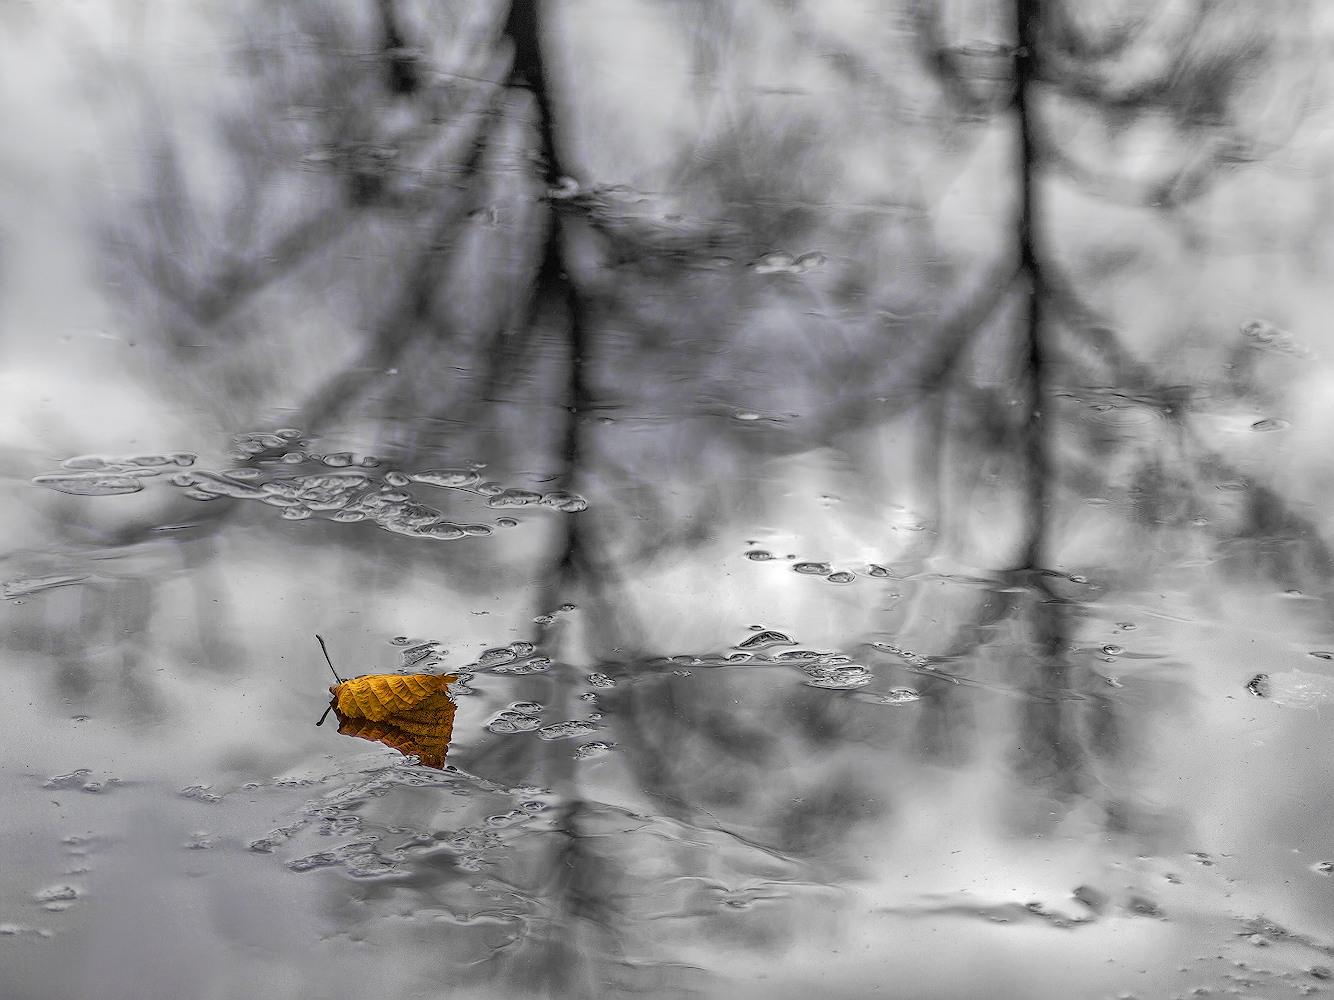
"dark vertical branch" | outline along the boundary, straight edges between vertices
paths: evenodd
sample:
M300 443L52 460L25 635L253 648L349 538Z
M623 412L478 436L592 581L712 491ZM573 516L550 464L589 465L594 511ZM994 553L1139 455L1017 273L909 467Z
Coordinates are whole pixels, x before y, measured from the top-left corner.
M1025 387L1026 422L1023 436L1026 472L1027 537L1024 541L1023 568L1030 570L1041 570L1046 561L1049 460L1043 393L1048 361L1042 336L1043 280L1035 249L1036 210L1034 186L1039 146L1032 106L1032 87L1036 74L1036 49L1040 0L1016 0L1018 49L1016 61L1016 106L1020 140L1018 237L1020 274L1028 289L1027 327L1028 377Z
M588 347L583 304L562 263L560 219L554 217L548 229L534 296L535 315L548 308L561 313L568 326L570 369L567 398L569 415L560 458L559 489L571 488L581 459L580 424L591 404L584 371ZM534 95L539 117L538 125L544 174L548 187L555 186L564 174L556 145L551 98L541 47L539 0L512 0L505 30L515 49L513 83L529 88ZM554 570L558 584L553 592L559 600L562 585L577 575L581 553L580 514L565 515L565 534L556 556Z

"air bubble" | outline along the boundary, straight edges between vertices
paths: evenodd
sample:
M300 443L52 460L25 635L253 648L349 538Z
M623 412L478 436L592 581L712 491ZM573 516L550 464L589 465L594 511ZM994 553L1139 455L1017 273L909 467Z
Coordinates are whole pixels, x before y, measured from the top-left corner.
M886 567L874 564L868 566L867 575L876 578L887 578L891 576L890 572Z
M733 416L736 420L748 422L757 421L761 419L761 414L757 412L748 410L739 410L734 412Z
M826 578L828 582L838 584L846 584L854 582L856 578L854 573L847 571L838 571L828 575Z
M534 657L524 662L504 664L494 667L494 672L500 674L521 675L542 672L548 670L553 663L549 657Z
M353 457L350 452L342 452L324 455L320 460L325 466L338 468L342 468L352 465Z
M398 646L406 646L411 642L410 638L405 636L399 636L390 640L391 643Z
M113 469L115 465L112 461L98 455L84 455L66 459L61 464L62 468L73 471L95 471Z
M914 689L905 687L892 689L881 696L882 703L891 705L908 704L922 699L920 693Z
M366 516L363 512L357 511L339 511L331 516L331 520L342 523L351 523L363 520Z
M615 680L604 673L591 673L586 676L586 681L591 687L598 688L610 688L615 686Z
M1220 491L1232 493L1245 491L1249 489L1249 484L1242 480L1231 480L1216 484L1216 489Z
M585 736L595 731L597 727L591 723L576 720L549 725L537 731L538 738L545 740L553 740Z
M1279 431L1288 428L1290 425L1288 421L1278 418L1267 418L1254 422L1251 426L1251 430L1257 432L1264 432Z
M544 498L539 494L532 491L512 488L487 498L486 506L497 509L524 507L541 502Z
M314 513L307 507L298 505L299 506L288 507L281 512L281 517L290 520L302 520L310 518Z
M67 885L60 885L47 888L35 893L33 898L38 902L47 903L69 902L78 898L79 893L75 887Z
M810 678L805 684L812 687L839 690L853 689L867 685L873 678L871 671L862 665L852 664L834 666L822 664L812 664L803 668Z
M480 478L477 472L471 470L457 469L443 469L441 470L427 470L412 474L411 477L414 481L443 488L465 488L474 486L479 482Z
M774 558L773 554L766 550L760 550L750 550L744 553L747 558L753 561L768 561Z
M1137 629L1137 624L1130 622L1120 622L1116 625L1122 629L1128 631Z
M536 731L540 726L540 720L525 713L513 711L506 711L500 713L485 726L488 731L498 734L511 734Z
M538 715L546 708L539 702L517 702L511 703L510 710L516 712L527 715Z
M409 485L412 480L406 475L398 471L389 471L384 474L384 481L389 485L395 487L404 487Z
M93 496L104 496L126 494L141 491L144 487L140 478L121 475L106 475L94 473L63 475L56 474L36 476L31 480L32 484L72 495Z
M581 746L574 751L573 758L577 760L585 760L603 756L614 750L615 744L603 742L591 742Z
M1324 660L1334 660L1334 653L1326 651L1312 651L1307 655Z
M298 452L290 452L285 454L281 457L281 461L286 464L299 464L307 460L304 453Z
M588 506L587 501L582 497L572 494L561 492L553 492L542 496L539 502L544 506L563 512L570 513L580 512L586 510Z
M372 468L377 467L381 464L379 459L371 455L363 456L359 466L366 468Z
M512 661L517 657L512 648L508 647L495 647L483 651L478 657L476 661L479 667L485 667Z
M506 517L498 518L496 522L498 526L507 528L516 527L518 523L515 519Z
M831 571L831 567L828 563L820 562L799 562L794 564L792 568L794 572L806 575L814 575L827 576Z
M1126 651L1125 647L1115 644L1107 644L1102 647L1102 652L1109 656L1116 656L1125 653Z
M783 633L771 630L765 630L751 637L736 645L738 649L755 649L775 645L795 645L794 641Z

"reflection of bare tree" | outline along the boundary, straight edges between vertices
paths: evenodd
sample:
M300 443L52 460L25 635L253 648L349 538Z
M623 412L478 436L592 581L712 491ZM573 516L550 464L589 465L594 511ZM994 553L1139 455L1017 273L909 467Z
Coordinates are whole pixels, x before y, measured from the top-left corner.
M967 680L971 657L998 656L1021 694L1022 771L1066 803L1100 795L1108 826L1135 833L1133 810L1097 789L1097 770L1117 768L1124 720L1086 661L1070 653L1083 585L1061 573L1063 530L1093 497L1120 513L1123 537L1170 552L1204 540L1287 587L1327 587L1332 559L1312 528L1271 485L1248 481L1197 434L1191 388L1129 350L1060 250L1050 195L1061 184L1172 216L1232 171L1277 149L1294 128L1312 62L1299 33L1304 4L1260 13L1235 3L911 2L913 74L888 54L837 35L812 6L688 5L662 25L690 56L698 136L674 151L651 192L608 183L581 159L573 136L579 92L552 67L558 16L532 0L476 4L446 16L414 3L379 0L357 6L263 3L251 11L243 67L256 95L217 125L225 181L212 211L165 128L142 218L114 234L154 316L157 350L184 373L181 388L230 432L269 422L277 398L298 397L305 432L360 441L404 467L451 466L476 457L591 496L590 511L564 516L538 572L555 582L544 610L577 596L588 622L582 640L620 686L599 696L639 787L665 814L765 851L824 865L863 820L888 812L858 755L865 746L954 764L970 754L968 689L941 674L921 677L922 723L908 735L859 703L807 687L755 695L751 683L684 681L651 660L644 609L623 597L623 578L711 545L725 528L765 520L776 507L765 473L780 459L824 450L853 470L855 501L873 510L887 487L876 435L896 420L919 420L915 474L936 538L901 551L906 611L886 610L881 623ZM514 888L550 908L514 970L525 989L580 990L586 934L613 951L627 881L599 831L609 808L584 798L568 753L497 738L466 763L497 781L540 780L563 799L541 849L515 866ZM936 234L924 174L959 176L1001 136L999 171L1009 189L971 257ZM934 554L986 574L928 637L935 594L916 571ZM856 189L842 154L883 155L879 132L901 139L885 190ZM554 711L574 712L578 685L569 677L525 681ZM822 103L781 80L773 49L833 95ZM287 313L278 286L319 304L315 322ZM1005 526L982 556L974 502ZM75 650L62 650L62 691L86 686ZM107 595L88 589L89 630L105 630ZM126 614L142 625L151 599L125 586ZM1260 390L1239 365L1226 391L1243 398ZM415 887L426 896L465 881L457 873ZM1147 166L1129 154L1151 139L1159 145ZM1107 581L1134 579L1136 567L1106 566ZM456 572L482 572L483 557L459 558ZM1282 115L1262 113L1268 93L1281 94Z

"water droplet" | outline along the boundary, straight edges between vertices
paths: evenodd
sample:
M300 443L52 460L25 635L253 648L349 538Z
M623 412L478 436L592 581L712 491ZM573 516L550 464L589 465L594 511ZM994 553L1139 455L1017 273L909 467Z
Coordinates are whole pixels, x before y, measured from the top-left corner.
M854 582L856 578L854 573L847 571L838 571L828 575L826 578L828 582L838 584L846 584Z
M576 720L549 725L537 731L538 738L545 740L553 740L580 737L587 735L595 731L597 727L591 723Z
M1126 651L1124 646L1114 644L1107 644L1102 647L1102 652L1109 656L1116 656L1122 654Z
M827 576L831 571L831 567L828 563L820 562L798 562L792 566L793 571L801 574Z
M1251 426L1251 430L1257 432L1266 432L1283 430L1290 426L1288 421L1278 418L1267 418L1254 422Z
M610 688L615 686L616 681L605 673L591 673L586 676L586 681L591 687L598 688Z
M386 484L395 487L404 487L409 485L412 481L408 476L398 471L389 471L384 474L384 480Z
M769 551L756 549L750 550L744 553L747 558L754 561L767 561L775 558Z
M737 645L738 649L756 649L778 644L787 645L795 645L794 641L783 633L771 630L766 630L750 637Z
M590 759L606 755L614 749L615 744L603 742L591 742L581 746L574 752L573 756L575 760L581 760Z

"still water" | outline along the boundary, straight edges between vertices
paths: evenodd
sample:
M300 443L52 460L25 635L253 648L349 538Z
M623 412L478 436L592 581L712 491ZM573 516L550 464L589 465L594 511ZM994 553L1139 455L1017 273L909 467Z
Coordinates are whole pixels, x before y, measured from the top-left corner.
M1072 998L1313 995L1334 990L1334 534L1330 304L1334 17L1321 3L1090 2L654 3L643 0L256 0L241 4L102 2L0 5L0 445L5 459L0 555L0 995L13 1000L674 997ZM428 674L456 706L444 765L316 724L343 678Z

